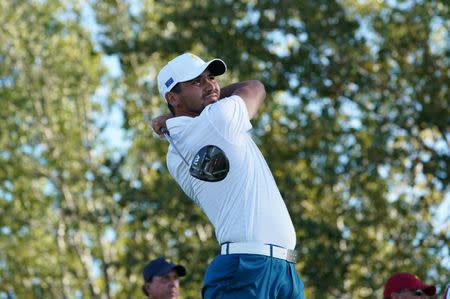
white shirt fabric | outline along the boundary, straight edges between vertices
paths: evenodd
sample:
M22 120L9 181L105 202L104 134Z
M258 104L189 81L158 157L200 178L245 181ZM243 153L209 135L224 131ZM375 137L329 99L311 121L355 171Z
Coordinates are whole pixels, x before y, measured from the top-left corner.
M270 170L260 151L252 139L249 131L252 127L244 101L237 95L221 100L206 107L198 117L179 116L169 119L166 123L171 136L176 146L190 165L197 152L206 145L215 145L224 151L229 161L229 172L223 180L216 182L209 182L200 180L190 175L189 168L171 144L167 156L167 165L170 173L186 194L202 208L215 228L216 236L219 243L230 242L257 242L276 245L294 250L296 242L295 231L290 216Z

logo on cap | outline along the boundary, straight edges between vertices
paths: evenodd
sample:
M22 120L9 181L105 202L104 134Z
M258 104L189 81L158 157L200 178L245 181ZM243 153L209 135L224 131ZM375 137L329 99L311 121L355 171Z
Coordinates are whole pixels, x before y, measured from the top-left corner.
M174 81L175 80L171 77L165 82L165 85L168 89L169 87Z

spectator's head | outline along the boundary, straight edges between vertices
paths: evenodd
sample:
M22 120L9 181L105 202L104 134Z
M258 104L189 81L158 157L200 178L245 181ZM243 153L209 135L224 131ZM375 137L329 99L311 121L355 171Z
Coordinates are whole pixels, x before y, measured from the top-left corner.
M384 287L384 299L408 299L427 298L436 294L436 287L433 285L429 285L425 284L416 276L412 274L403 272L399 272L391 276L387 281Z
M174 299L178 298L179 292L179 277L185 276L186 271L183 266L174 264L167 261L162 257L160 257L150 262L144 267L143 272L144 285L142 286L142 290L147 297L154 299Z

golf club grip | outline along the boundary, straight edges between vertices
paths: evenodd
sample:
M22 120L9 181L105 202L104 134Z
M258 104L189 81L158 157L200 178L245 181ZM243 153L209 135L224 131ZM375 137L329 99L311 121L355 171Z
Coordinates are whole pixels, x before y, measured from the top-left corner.
M160 130L162 134L166 135L170 135L168 129L166 127L162 127Z

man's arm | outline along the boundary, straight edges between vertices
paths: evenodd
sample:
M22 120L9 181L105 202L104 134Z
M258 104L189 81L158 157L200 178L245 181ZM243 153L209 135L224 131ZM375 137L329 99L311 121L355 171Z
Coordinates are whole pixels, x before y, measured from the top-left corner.
M264 86L260 81L256 80L248 80L250 81L245 81L231 84L222 88L220 92L220 98L224 98L233 95L239 95L244 101L246 105L249 117L251 120L255 115L259 108L262 104L265 98L266 94Z
M224 87L220 90L220 99L234 95L239 95L244 101L246 105L249 117L251 120L255 115L265 98L266 94L264 86L260 81L256 80L249 80L241 82L234 83ZM174 117L171 113L167 113L151 120L151 124L153 131L161 137L163 137L161 130L162 127L166 127L166 123L167 119Z
M166 128L166 122L168 119L173 117L173 114L171 113L166 113L166 114L159 116L151 120L151 126L154 132L160 136L161 137L163 137L163 133L161 131L162 128Z

